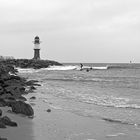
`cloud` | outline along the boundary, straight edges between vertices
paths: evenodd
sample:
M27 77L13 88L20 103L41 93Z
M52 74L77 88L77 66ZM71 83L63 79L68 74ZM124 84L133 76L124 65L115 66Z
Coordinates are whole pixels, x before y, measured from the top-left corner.
M139 41L140 26L139 28L140 20L140 9L139 11L140 4L140 0L10 0L0 0L0 15L1 19L0 26L0 36L3 41L2 43L3 48L1 53L7 52L9 45L11 45L11 48L18 50L17 55L13 50L14 55L21 56L24 54L19 53L20 50L28 49L30 47L33 36L38 34L42 38L44 45L47 41L47 46L44 50L50 54L43 54L49 56L55 56L60 58L58 54L62 53L66 55L60 55L66 60L69 53L66 51L73 52L74 49L75 55L70 59L78 59L77 53L81 50L82 54L79 58L80 59L85 52L87 54L87 58L94 59L95 55L99 59L97 54L101 52L102 53L102 58L106 58L107 53L112 51L117 45L118 49L117 48L116 53L119 48L124 51L122 53L126 51L126 46L131 48L128 50L134 50L130 45L135 39L135 44L140 42ZM106 49L105 53L102 52L102 48ZM53 50L57 50L56 54ZM19 50L19 43L21 48ZM6 46L8 48L5 50ZM94 54L92 57L92 52ZM11 42L6 41L10 40Z
M138 11L134 11L126 13L119 15L113 17L107 21L104 22L99 25L98 24L98 29L101 31L111 32L115 32L114 33L119 31L122 30L129 30L129 29L134 27L139 24L140 24L140 10Z

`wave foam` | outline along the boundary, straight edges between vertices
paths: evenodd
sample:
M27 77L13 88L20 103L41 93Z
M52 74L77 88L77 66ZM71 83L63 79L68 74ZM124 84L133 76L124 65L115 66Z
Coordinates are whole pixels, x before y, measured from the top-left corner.
M106 67L92 67L92 69L99 70L104 70L108 69L108 66L104 66Z
M31 73L35 72L35 69L29 68L15 68L17 69L19 73Z
M44 69L46 70L73 70L77 69L77 66L73 66L69 65L70 66L51 66L47 68Z

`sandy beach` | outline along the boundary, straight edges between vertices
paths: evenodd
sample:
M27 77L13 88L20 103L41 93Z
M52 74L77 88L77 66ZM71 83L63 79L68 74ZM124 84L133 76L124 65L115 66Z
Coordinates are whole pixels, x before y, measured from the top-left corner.
M22 115L17 115L6 111L10 108L0 108L3 110L4 114L9 116L10 118L18 123L18 127L12 128L13 127L9 127L6 129L1 129L0 132L1 137L8 138L8 140L62 140L113 140L130 140L135 139L133 140L138 140L139 135L134 135L136 131L135 126L131 126L114 123L113 126L111 122L107 122L96 117L91 117L83 116L79 114L75 114L74 112L63 110L61 108L53 106L53 104L49 101L51 97L49 95L47 99L46 98L47 101L42 100L41 94L38 92L41 91L41 86L35 93L31 93L26 96L27 100L28 99L27 103L28 101L32 106L35 112L35 115L33 119L29 118L26 117ZM33 96L37 97L33 101L29 98ZM127 129L131 129L131 134L127 134ZM48 109L51 109L51 112L47 112ZM139 129L136 130L139 131Z
M73 113L58 109L51 108L50 106L45 103L40 101L37 101L34 105L35 115L34 119L30 119L21 115L11 114L6 111L10 108L0 108L3 110L4 114L9 116L10 118L18 123L18 127L15 128L9 127L6 129L1 129L0 132L1 137L8 138L8 140L58 140L83 140L81 139L90 140L94 140L97 138L101 138L100 132L102 135L106 133L105 131L106 127L110 127L108 125L102 124L103 122L93 118L90 118L77 115ZM51 112L47 112L47 109L51 109ZM45 108L43 108L44 104L45 104Z

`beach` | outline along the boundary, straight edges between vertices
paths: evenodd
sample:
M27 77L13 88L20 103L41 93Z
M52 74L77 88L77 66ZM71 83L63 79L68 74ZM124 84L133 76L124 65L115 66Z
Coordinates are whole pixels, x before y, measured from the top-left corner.
M138 69L121 69L105 70L89 71L91 72L72 70L64 70L63 66L59 71L57 66L57 70L47 70L47 69L32 71L21 70L20 75L31 80L33 79L38 80L40 85L35 91L24 96L27 100L26 102L30 104L34 111L34 118L29 118L24 116L11 113L7 112L4 107L5 112L10 118L18 123L18 127L13 128L9 127L6 129L1 129L0 132L1 137L7 138L10 140L22 139L27 140L90 140L139 140L140 136L139 117L139 93L138 95L139 87L139 76ZM117 75L113 76L115 72Z
M140 129L139 129L132 125L123 125L119 123L115 123L107 122L96 117L94 117L84 116L70 111L59 109L61 108L56 108L51 104L50 106L50 102L47 103L43 101L41 97L40 99L40 95L36 95L37 99L35 101L31 101L29 98L33 95L38 93L33 93L28 95L28 99L30 103L34 103L33 107L35 112L35 115L33 119L30 119L24 116L15 114L7 113L8 108L4 108L4 111L6 115L10 116L11 119L16 121L18 123L18 127L16 128L12 128L10 127L6 129L2 130L0 130L1 136L1 137L5 137L9 139L10 140L19 140L17 139L26 140L39 140L37 139L44 140L109 140L107 139L116 140L131 140L133 139L138 140L140 136L140 135L136 134L135 135L136 131L140 131ZM47 112L47 109L51 109L51 112ZM48 102L49 100L52 97L48 97ZM129 131L127 130L131 130L131 134Z

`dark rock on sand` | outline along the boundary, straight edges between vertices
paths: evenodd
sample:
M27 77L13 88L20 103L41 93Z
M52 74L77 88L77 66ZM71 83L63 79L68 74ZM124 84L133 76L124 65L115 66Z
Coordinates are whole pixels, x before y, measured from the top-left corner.
M7 140L9 139L5 138L0 137L0 140Z
M9 117L5 116L1 118L0 117L0 121L4 123L6 125L16 127L17 125L17 123L12 121L11 120Z
M6 128L6 126L0 119L0 128Z
M26 82L27 87L28 86L31 86L37 83L38 82L40 81L34 80L30 80Z
M30 86L30 90L35 90L37 89L33 86Z
M51 109L48 109L45 111L50 112L51 112Z
M28 86L28 87L27 91L26 89L27 93L33 93L35 89L36 90L37 89L33 86Z
M34 96L30 97L30 99L37 99L35 98L37 97Z
M22 101L27 101L27 99L25 97L21 96L20 96L16 99Z
M2 116L2 110L0 108L0 116Z
M13 112L19 114L17 113L23 114L27 116L33 116L34 114L34 112L31 106L28 104L22 101L15 101L17 102L13 102L9 103L9 105L12 109Z

